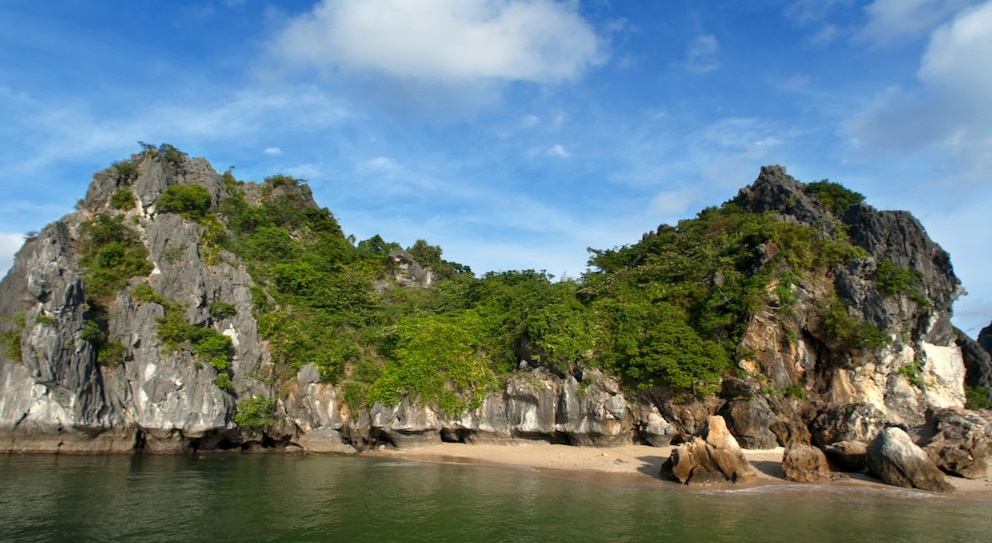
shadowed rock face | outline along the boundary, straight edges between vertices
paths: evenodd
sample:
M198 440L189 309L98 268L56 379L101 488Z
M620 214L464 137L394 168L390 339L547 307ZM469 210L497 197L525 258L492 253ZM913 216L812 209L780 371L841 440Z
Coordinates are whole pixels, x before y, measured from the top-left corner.
M881 432L869 446L867 450L867 464L869 473L890 485L940 492L951 492L955 488L948 483L944 475L921 448L914 444L909 435L901 429L894 427L888 427Z
M924 449L934 463L946 472L971 479L984 479L992 475L992 423L987 412L972 412L957 410L947 410L934 416L934 428L937 432L929 441Z
M982 329L979 334L978 338L978 342L985 351L991 355L992 355L992 323L989 325Z
M824 451L828 459L839 471L858 473L864 472L867 468L867 443L860 441L840 441L827 446Z

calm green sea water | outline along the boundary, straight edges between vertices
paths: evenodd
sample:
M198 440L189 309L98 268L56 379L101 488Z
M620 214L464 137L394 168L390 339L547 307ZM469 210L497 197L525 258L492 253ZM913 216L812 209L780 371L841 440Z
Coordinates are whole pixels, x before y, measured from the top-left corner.
M201 457L102 457L0 456L0 541L493 541L538 542L555 541L858 542L992 541L992 502L899 491L787 485L728 491L695 491L646 478L642 484L585 481L550 476L527 470L475 466L435 465L381 459L232 454Z

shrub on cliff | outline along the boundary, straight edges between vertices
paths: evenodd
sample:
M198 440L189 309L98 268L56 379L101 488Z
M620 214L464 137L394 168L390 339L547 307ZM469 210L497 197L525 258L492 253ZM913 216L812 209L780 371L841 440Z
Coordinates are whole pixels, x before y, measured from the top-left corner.
M157 202L156 208L159 212L179 214L190 220L199 221L205 218L212 204L212 197L205 187L195 185L176 184L168 186Z
M124 288L131 277L148 275L152 270L152 263L147 260L149 254L147 249L140 241L136 232L124 224L122 216L114 217L104 214L96 214L92 220L82 223L79 265L85 268L83 275L84 283L88 295L95 298L106 298Z

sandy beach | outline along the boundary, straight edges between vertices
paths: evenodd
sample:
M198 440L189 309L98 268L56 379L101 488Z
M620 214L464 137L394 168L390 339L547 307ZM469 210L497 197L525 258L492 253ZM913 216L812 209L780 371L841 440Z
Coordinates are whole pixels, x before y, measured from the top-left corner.
M683 487L676 482L660 479L658 475L661 465L669 456L674 447L654 447L643 445L631 445L609 448L578 447L540 443L525 443L514 445L470 445L458 443L443 443L436 446L410 450L382 449L366 453L370 456L392 457L431 463L476 464L533 469L554 476L564 476L625 484L653 484ZM745 450L745 455L755 468L758 476L742 486L798 484L787 480L781 467L784 449L778 448L763 450ZM956 489L955 495L976 499L992 499L992 481L947 477ZM852 485L899 491L906 490L886 485L864 474L845 474L829 485ZM727 488L736 488L741 486L728 484Z

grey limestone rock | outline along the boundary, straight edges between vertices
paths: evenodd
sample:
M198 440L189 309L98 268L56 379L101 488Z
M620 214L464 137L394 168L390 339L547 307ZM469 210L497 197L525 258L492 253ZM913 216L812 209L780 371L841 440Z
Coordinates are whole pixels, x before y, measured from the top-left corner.
M896 427L888 427L883 430L867 448L867 464L869 473L889 485L939 492L949 492L955 489L948 481L945 476L920 447L916 445L905 431Z
M988 479L992 473L992 418L987 411L979 412L959 410L946 410L935 415L933 422L936 434L930 438L924 449L937 466L946 472L970 479Z
M885 426L887 416L873 404L865 403L855 404L835 407L821 412L814 420L811 426L812 436L815 442L822 446L844 441L859 441L865 443L871 442Z

